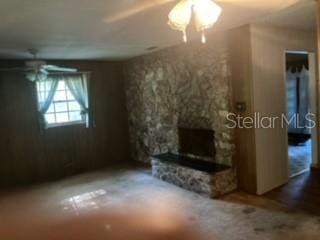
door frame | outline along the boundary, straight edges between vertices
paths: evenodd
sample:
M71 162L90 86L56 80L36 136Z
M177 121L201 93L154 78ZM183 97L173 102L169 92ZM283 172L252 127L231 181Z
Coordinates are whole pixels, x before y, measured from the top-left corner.
M318 90L317 78L316 73L317 75L317 58L316 53L307 51L285 50L283 55L284 57L284 65L283 70L284 74L285 92L285 97L286 115L288 114L287 89L287 81L286 58L286 53L300 54L304 54L308 55L310 82L309 86L310 106L311 112L315 114L315 119L314 119L316 126L312 130L312 150L311 148L312 154L312 164L309 168L317 166L318 162L319 151L318 146L319 141L318 136L319 138L318 130L319 122L318 118L319 114L318 107L318 93L317 88ZM288 136L287 134L285 139L287 148L287 165L289 170L290 164ZM292 178L289 171L288 172L288 179ZM286 132L288 132L288 126L285 126Z
M317 57L316 53L312 52L309 52L308 57L309 55L309 61L310 83L309 87L310 99L310 105L312 113L315 113L315 121L316 127L312 129L312 167L314 167L319 164L318 163L319 149L319 119L318 98L318 91L317 70Z

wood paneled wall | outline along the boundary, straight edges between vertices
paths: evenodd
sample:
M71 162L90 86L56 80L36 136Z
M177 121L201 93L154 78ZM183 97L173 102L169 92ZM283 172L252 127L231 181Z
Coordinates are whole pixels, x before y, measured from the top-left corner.
M26 80L22 74L16 73L0 74L0 185L22 185L56 179L77 173L102 168L114 163L124 162L129 159L129 151L127 119L124 90L121 67L120 63L75 61L61 62L55 62L65 66L76 67L82 70L92 72L90 83L90 99L94 122L94 127L87 129L83 126L67 126L40 131L37 117L36 100L33 92L34 84ZM0 66L18 65L22 62L0 61Z

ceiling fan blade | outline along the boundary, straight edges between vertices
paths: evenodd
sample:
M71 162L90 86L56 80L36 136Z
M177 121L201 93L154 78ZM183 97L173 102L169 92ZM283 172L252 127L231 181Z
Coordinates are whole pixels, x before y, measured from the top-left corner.
M48 75L49 74L48 71L43 68L40 68L40 72L45 75Z
M32 68L24 67L14 67L12 68L0 68L0 72L26 72L34 70Z
M40 68L43 70L48 71L46 72L50 71L63 72L69 72L74 73L78 71L77 69L73 68L66 68L53 65L44 65Z
M135 4L130 8L126 10L113 15L104 19L104 22L108 23L112 23L124 20L135 15L139 14L139 13L150 9L159 6L176 0L142 0L144 1L139 1L138 4Z
M46 62L41 60L33 60L31 61L27 61L26 60L25 65L30 68L37 69L46 64Z

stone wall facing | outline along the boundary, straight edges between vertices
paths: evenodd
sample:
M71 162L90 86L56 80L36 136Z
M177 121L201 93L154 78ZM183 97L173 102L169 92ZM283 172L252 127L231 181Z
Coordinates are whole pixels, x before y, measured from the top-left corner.
M168 152L178 153L178 127L209 129L215 130L216 162L221 164L232 165L233 143L233 131L226 127L226 116L230 109L231 100L230 73L227 42L225 34L217 34L205 45L197 42L193 42L169 48L143 56L135 58L125 63L124 71L130 132L132 159L144 162L150 162L152 155Z
M162 180L170 183L180 187L200 194L207 197L213 198L217 198L236 190L237 186L237 181L236 172L235 168L231 168L218 172L214 173L210 173L202 171L197 170L172 163L164 162L160 160L153 156L152 161L152 175Z

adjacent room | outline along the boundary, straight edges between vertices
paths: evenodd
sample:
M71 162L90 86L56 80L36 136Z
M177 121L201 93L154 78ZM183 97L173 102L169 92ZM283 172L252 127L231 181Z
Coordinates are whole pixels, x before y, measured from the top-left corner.
M320 4L313 0L108 0L27 0L1 0L0 8L0 240L88 240L142 240L146 239L185 240L238 240L242 239L291 240L317 240L320 235L320 179L318 142L319 130L319 80Z
M308 53L298 52L294 53L286 52L286 60L287 82L288 120L292 119L288 127L288 132L289 154L290 176L294 177L310 170L312 162L312 132L311 119L310 88L309 90L310 82L310 71L314 70L309 68L309 57Z

